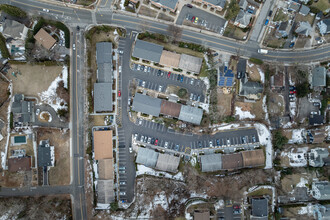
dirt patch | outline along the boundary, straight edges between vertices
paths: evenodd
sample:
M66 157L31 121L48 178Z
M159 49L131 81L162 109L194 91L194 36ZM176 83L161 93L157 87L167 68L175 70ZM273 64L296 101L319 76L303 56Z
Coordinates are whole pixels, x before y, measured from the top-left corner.
M262 107L263 102L262 101L262 96L261 99L255 102L249 103L251 102L235 102L235 104L237 107L241 107L242 111L248 111L252 114L255 115L255 120L260 120L264 119L265 113Z
M39 197L17 198L0 198L0 208L1 216L7 219L72 219L71 201L69 195L65 196L57 196Z
M269 31L271 32L267 32L266 36L263 42L263 46L264 45L268 47L275 48L283 48L286 41L286 39L281 38L277 38L275 35L275 31L273 30Z
M91 116L93 121L93 125L96 126L105 126L104 120L105 122L105 116L103 115L94 115L92 116Z
M50 140L50 146L54 146L55 152L55 166L49 169L49 185L68 185L70 182L70 168L71 170L70 163L70 134L69 130L65 131L62 131L58 129L40 128L37 131L37 136L38 144L42 140Z
M284 105L285 107L284 99L282 95L278 95L277 93L271 93L273 92L269 93L267 98L268 106L268 111L271 116L282 116L284 113Z
M9 96L8 92L9 90L8 91L9 82L6 81L0 77L0 108L2 104L7 100Z
M225 117L231 115L231 109L232 99L233 95L230 93L224 93L223 89L221 88L217 88L217 94L218 92L217 99L217 106L218 112L221 117Z
M309 14L306 16L302 15L298 13L297 13L295 17L295 22L301 22L299 21L310 22L308 23L312 25L314 21L315 16L313 16Z
M258 66L255 64L254 64L247 62L247 69L248 75L251 81L259 81L260 83L261 79L260 74L258 70Z
M0 176L0 186L7 187L20 187L25 186L27 185L23 185L24 181L24 178L28 172L32 172L30 171L22 172L12 173L8 171L3 171Z
M171 22L175 21L174 20L173 18L163 13L159 13L158 18L159 19Z
M147 7L142 5L139 10L138 14L144 15L146 16L155 18L157 14L157 11L150 9Z
M298 37L298 38L295 44L295 48L304 48L308 41L311 41L309 40L311 39L307 38Z
M301 178L304 178L308 180L311 178L310 173L309 175L300 173L295 173L297 174L287 175L281 180L281 190L286 193L288 193L292 192L298 183L300 182Z
M31 96L38 97L38 93L40 93L47 90L50 85L55 79L57 77L61 74L63 66L49 66L37 65L25 64L21 65L13 64L10 66L12 67L8 72L7 76L13 83L13 93L15 94L20 93L26 96ZM22 74L16 74L17 77L15 77L10 73L14 71L18 71Z
M232 38L239 40L243 40L243 38L248 34L246 33L240 28L234 25L229 23L226 28L224 32L224 36Z

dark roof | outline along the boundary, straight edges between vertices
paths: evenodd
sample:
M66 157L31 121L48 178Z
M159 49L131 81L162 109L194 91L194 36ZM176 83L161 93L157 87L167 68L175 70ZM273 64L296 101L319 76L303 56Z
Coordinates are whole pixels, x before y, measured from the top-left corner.
M164 6L173 10L174 10L178 1L179 0L152 0L153 2L158 3Z
M113 111L112 94L112 83L94 83L94 112L109 112Z
M160 58L162 53L163 47L163 46L148 42L147 41L137 40L135 44L134 50L132 56L134 57L141 58L145 60L152 61L158 63L160 62Z
M322 86L326 86L326 73L327 71L325 67L317 67L312 70L312 83L314 87Z
M284 21L286 22L281 22L278 28L279 31L285 31L287 28L289 23L287 22L289 21Z
M173 117L178 118L180 113L181 107L181 105L177 103L166 101L168 100L162 100L161 104L161 108L160 113L164 115L168 115Z
M240 95L244 96L247 95L258 94L263 92L263 86L262 84L258 82L248 81L246 77L241 80L241 84Z
M210 154L208 155L204 155L200 156L201 162L201 166L202 172L212 172L217 171L222 169L222 159L221 154Z
M241 153L237 153L235 154L228 154L222 155L222 169L226 170L230 170L242 168L243 166L243 160L242 155Z
M33 122L35 121L34 112L34 103L30 101L26 101L25 102L24 97L22 94L18 94L14 96L14 101L12 104L12 112L17 115L16 119L14 119L15 121L26 123Z
M31 170L31 157L20 157L18 158L9 158L8 161L8 170L11 172L23 171L27 171Z
M179 116L179 120L180 120L194 124L200 125L203 115L203 110L199 108L195 107L182 105L181 108L181 110Z
M112 43L106 42L101 42L96 44L96 50L97 70L97 82L100 83L111 83L112 81L112 73L113 69L112 62Z
M324 122L324 116L322 115L313 115L309 116L309 124L312 125L322 125Z
M247 60L245 59L240 58L238 63L237 64L237 70L238 74L239 72L246 73L246 68Z
M224 0L204 0L204 2L207 2L213 5L218 6L222 8L224 8L226 1Z
M138 93L136 93L134 98L133 101L132 110L137 111L135 112L140 112L154 116L158 117L160 113L161 105L161 99L154 98L149 96Z
M139 146L136 161L136 163L142 164L148 167L154 168L156 165L159 154L159 153L151 149L144 148Z
M299 11L299 13L303 14L301 15L306 15L310 12L310 8L304 5L302 5Z
M326 18L328 19L324 19L317 23L318 26L320 30L320 33L323 35L329 33L330 33L330 18Z
M42 141L40 145L38 147L38 167L51 166L52 166L51 153L51 149L49 145L49 141Z
M258 199L253 198L252 201L252 216L259 217L267 217L268 215L268 200L266 198L262 198Z

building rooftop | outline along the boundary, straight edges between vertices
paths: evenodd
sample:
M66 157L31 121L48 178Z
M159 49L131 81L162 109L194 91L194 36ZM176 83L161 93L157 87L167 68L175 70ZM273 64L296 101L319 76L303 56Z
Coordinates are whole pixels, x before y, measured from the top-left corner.
M325 67L317 67L312 70L312 83L313 87L322 87L326 86L326 73L327 71Z
M14 20L9 19L5 19L5 20L2 24L2 34L6 37L11 37L15 39L21 39L23 40L27 37L26 36L28 30L25 26L25 25L18 22Z
M181 104L176 103L165 100L162 100L161 105L160 114L166 115L177 118L179 117L181 109Z
M152 61L158 63L160 62L161 54L162 56L163 46L145 41L140 40L136 40L136 41L132 55L134 57L140 58L145 60Z
M249 25L252 17L252 14L245 11L241 9L240 10L235 19L235 23L236 22L240 24L245 26Z
M309 125L322 125L324 122L324 116L322 115L310 115L309 118Z
M114 174L113 159L101 159L99 160L98 161L98 179L105 179L103 180L110 179L114 179Z
M192 219L197 220L210 220L210 211L203 211L195 210L194 213L194 218Z
M94 83L94 112L109 112L113 111L112 92L112 83Z
M221 154L210 154L208 155L204 155L200 156L201 162L201 168L202 172L211 172L218 171L222 169L222 159Z
M177 68L179 67L179 63L181 55L176 53L164 50L163 49L160 59L160 64L169 67Z
M20 157L16 158L9 158L8 161L8 168L9 172L27 171L31 170L31 157Z
M310 8L304 5L302 5L299 11L299 13L305 16L308 15L309 11L310 13Z
M255 95L256 96L261 93L263 92L263 86L262 84L258 82L248 81L248 79L246 77L241 79L240 88L240 92L238 93L242 96L246 96L247 97L251 95Z
M97 130L99 131L94 131L93 136L94 145L93 143L94 151L94 158L95 160L106 159L112 159L113 157L113 142L112 137L113 133L112 130Z
M288 8L289 10L298 11L300 7L300 4L296 2L292 1L290 2L292 3L290 3Z
M178 167L180 162L180 157L178 157L168 154L159 154L156 165L156 169L168 172L173 172L171 173L177 172Z
M167 8L171 9L172 11L175 10L176 6L178 2L178 0L152 0L152 2L160 4L166 7Z
M264 166L265 162L265 157L263 149L257 149L259 150L255 150L243 151L241 152L243 160L243 163L244 167L251 167Z
M318 200L330 200L330 183L327 181L322 181L318 182L313 182L312 184L312 188L311 193L314 198Z
M139 146L136 161L136 163L142 164L148 167L155 168L156 164L158 159L159 153L151 149L144 148Z
M328 19L324 19L318 22L317 24L319 28L319 30L322 36L323 35L330 33L330 18L326 18Z
M211 4L215 6L217 6L223 8L224 8L225 4L226 4L226 0L205 0L203 1Z
M226 154L222 155L222 169L225 170L230 170L239 169L243 167L243 161L242 154L240 153L235 153L233 154Z
M138 112L140 112L157 117L159 116L161 108L161 99L154 98L149 96L138 93L136 93L134 98L133 101L132 110Z
M53 167L55 164L55 159L54 146L50 146L49 141L50 140L41 140L40 143L38 147L38 167L42 167L49 166Z
M203 115L203 110L199 108L195 107L182 105L181 108L181 110L179 116L179 120L181 120L190 123L199 125L201 122Z
M268 215L268 199L264 198L253 198L252 201L252 216L255 217L267 217Z
M112 83L113 64L112 63L112 43L108 42L101 42L96 44L96 51L97 71L97 82L100 83Z
M329 152L327 148L316 148L314 149L310 149L312 150L308 153L309 165L313 167L323 167L325 163L324 162L325 159L329 158Z
M42 28L41 28L34 37L36 41L40 44L45 48L48 50L49 50L55 45L56 41L53 37Z
M98 203L107 204L111 203L111 202L115 201L114 186L114 181L112 180L98 180L96 185L97 199Z
M181 54L181 56L179 64L179 68L187 71L193 73L199 73L202 65L203 59L198 57L191 56L186 54Z

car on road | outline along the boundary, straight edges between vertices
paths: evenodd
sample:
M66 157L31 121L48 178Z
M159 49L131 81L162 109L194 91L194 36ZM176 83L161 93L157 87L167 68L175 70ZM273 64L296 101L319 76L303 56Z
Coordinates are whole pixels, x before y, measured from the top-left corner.
M296 87L294 86L289 86L289 90L296 90Z
M320 102L313 102L313 106L320 107Z
M293 47L295 44L293 41L289 46L289 48L293 48Z
M121 97L121 91L119 89L118 93L118 97Z
M181 75L180 82L183 82L184 77L185 76Z
M193 8L194 7L190 4L187 4L185 5L189 8Z
M168 72L167 77L168 78L170 78L171 74L171 72Z
M167 148L168 148L168 144L170 143L166 142L165 141L164 147Z
M155 144L156 147L158 144L158 137L155 141L154 145Z
M44 7L43 11L45 12L49 12L49 9L45 9Z
M123 54L123 50L118 50L119 54Z
M269 21L269 19L266 19L265 24L266 25L268 25Z
M75 50L76 48L75 49L75 44L72 44L72 49Z

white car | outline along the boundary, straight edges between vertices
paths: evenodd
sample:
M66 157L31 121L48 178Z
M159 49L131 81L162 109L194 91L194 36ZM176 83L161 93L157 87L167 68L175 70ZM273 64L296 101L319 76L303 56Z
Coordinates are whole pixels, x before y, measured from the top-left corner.
M75 44L72 45L73 50L75 50Z
M40 113L40 109L37 109L36 111L36 115L39 115Z
M129 149L129 153L133 153L133 151L131 147Z
M194 79L192 77L190 84L193 85L194 83Z
M118 50L119 54L123 54L123 50L119 50L119 52Z
M119 73L123 72L122 71L122 66L119 66L118 69Z
M45 12L49 12L49 10L44 8L43 11Z
M162 86L160 84L158 91L159 92L163 91L162 90Z
M126 195L126 192L121 192L118 194L122 195Z
M142 87L145 87L146 82L144 80L142 83Z
M137 132L134 136L134 140L137 140L138 135Z
M166 142L165 143L164 147L167 148L168 148L168 144L170 143Z
M139 124L141 127L142 123L142 120L139 120Z

